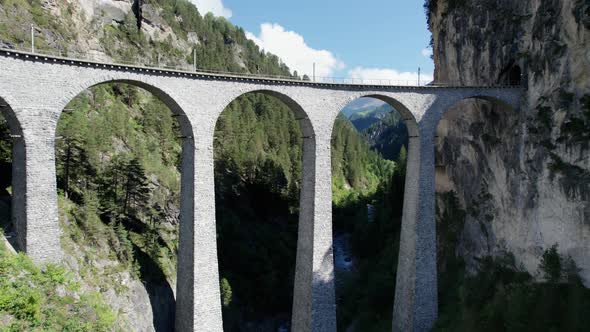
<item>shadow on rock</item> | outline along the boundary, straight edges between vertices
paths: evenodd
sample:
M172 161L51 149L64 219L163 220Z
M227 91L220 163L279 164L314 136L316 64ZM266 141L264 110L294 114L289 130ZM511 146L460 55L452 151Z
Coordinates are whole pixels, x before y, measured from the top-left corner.
M174 331L175 313L175 300L173 291L164 273L155 261L145 253L138 247L134 245L135 256L140 266L140 277L148 292L151 304L153 316L153 324L155 332L169 332Z

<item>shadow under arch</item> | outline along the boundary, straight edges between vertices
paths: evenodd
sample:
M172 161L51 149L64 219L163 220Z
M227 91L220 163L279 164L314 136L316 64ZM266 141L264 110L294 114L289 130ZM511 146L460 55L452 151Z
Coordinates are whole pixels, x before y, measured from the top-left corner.
M218 114L215 127L217 132L222 114L228 111L233 103L247 96L254 95L263 95L280 101L293 115L301 132L301 143L302 153L300 157L301 165L301 176L295 180L300 181L299 194L299 213L297 227L297 233L295 263L293 267L295 272L293 288L293 298L290 321L283 321L286 325L291 324L297 315L297 308L309 307L302 303L298 303L302 300L299 295L311 286L311 252L302 252L302 250L313 249L309 242L312 238L314 223L314 208L316 173L316 140L314 128L308 114L296 99L281 91L276 91L270 87L261 89L251 89L232 96L224 106L222 112ZM219 256L223 254L222 244L218 240L218 248ZM216 187L216 200L219 193ZM224 265L220 258L220 266ZM220 219L216 224L220 226ZM224 326L228 323L224 320Z
M516 112L518 109L517 105L513 104L513 102L496 96L483 95L477 94L467 96L455 101L451 106L447 108L447 110L453 107L457 104L465 100L481 100L486 101L501 107L503 109L508 109Z
M68 104L83 92L98 86L112 84L124 84L145 90L158 99L170 110L180 130L181 138L180 197L179 247L177 262L177 276L187 276L183 278L177 278L176 294L180 294L175 300L175 294L164 273L156 262L134 244L133 246L135 255L140 264L140 273L151 303L154 329L159 332L174 330L176 312L179 307L193 307L193 279L194 261L193 257L194 211L195 200L194 185L194 139L193 128L187 115L175 98L161 88L146 82L134 79L127 79L97 78L89 81L66 93L66 97L61 101L59 122ZM179 248L192 248L185 253ZM58 127L56 124L55 131L56 136Z
M460 276L456 272L466 267L457 267L457 262L449 263L449 257L459 256L454 252L459 245L469 248L468 254L460 255L461 259L469 256L480 257L482 247L491 250L488 246L488 237L494 237L489 228L494 212L487 205L493 198L487 188L492 186L497 179L509 188L513 188L519 185L517 177L513 178L508 175L518 174L519 163L505 162L519 154L518 148L513 148L523 139L521 135L517 135L521 130L520 96L516 89L505 97L496 93L486 94L476 93L459 96L453 100L437 114L437 120L434 130L434 156L436 208L435 216L436 232L436 242L441 244L437 249L436 284L438 313L446 317L452 317L447 312L462 308L448 299L458 298L457 293L452 293L460 284L456 283ZM478 241L464 242L459 235L456 239L450 233L467 234ZM488 157L499 165L496 171L490 170ZM453 221L460 225L458 229L452 229L447 221ZM469 265L467 258L461 264ZM488 151L489 146L497 146ZM495 172L505 172L502 175ZM441 325L443 329L449 326Z
M397 112L407 131L407 150L406 165L416 164L420 154L420 130L414 114L402 101L394 96L390 96L386 94L371 93L360 94L350 98L345 104L341 105L341 109L353 102L361 98L370 98L379 100L390 106L394 112ZM391 217L396 219L401 217L401 227L399 236L408 236L403 234L413 231L406 226L410 223L404 220L415 218L417 205L408 193L417 186L418 176L418 172L417 168L409 168L405 170L404 177L399 181L393 182L403 186L403 190L400 188L399 194L391 195L391 198L396 195L403 196L403 201L400 207L400 203L391 201L391 206L398 206L401 210L397 216L392 215ZM392 290L395 286L394 294L389 294L392 303L399 302L401 303L397 297L401 294L405 294L404 290L399 289L400 285L407 285L407 283L400 282L400 272L395 277L396 280L391 282ZM404 251L401 247L396 256L397 265L404 263ZM393 243L387 244L396 248L398 242L394 239ZM393 260L393 270L401 271ZM391 317L395 320L395 314ZM339 317L339 323L342 323Z
M0 164L0 171L3 175L1 181L2 187L12 185L12 195L6 199L10 205L10 222L5 232L12 235L9 240L12 246L17 250L22 251L26 250L26 202L25 198L26 190L26 174L25 170L26 162L26 153L22 127L14 111L6 98L0 97L0 115L4 117L9 127L10 137L2 137L2 139L11 141L12 149L12 165L5 163ZM4 188L0 188L4 191Z

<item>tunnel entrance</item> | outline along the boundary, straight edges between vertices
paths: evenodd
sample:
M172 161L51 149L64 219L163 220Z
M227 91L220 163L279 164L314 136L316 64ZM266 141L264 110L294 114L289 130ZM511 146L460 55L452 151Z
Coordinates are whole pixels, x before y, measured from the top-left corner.
M508 77L509 85L512 86L520 86L522 83L522 72L520 66L516 65L515 65L509 70Z

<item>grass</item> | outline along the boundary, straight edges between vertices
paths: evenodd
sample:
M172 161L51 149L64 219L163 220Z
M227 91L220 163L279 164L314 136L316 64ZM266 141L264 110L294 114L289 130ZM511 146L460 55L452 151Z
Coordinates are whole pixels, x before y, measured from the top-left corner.
M43 267L36 266L24 253L13 254L6 247L4 242L0 241L0 332L17 331L116 331L115 324L117 315L105 302L101 295L95 292L84 293L80 291L80 286L64 266L51 264Z

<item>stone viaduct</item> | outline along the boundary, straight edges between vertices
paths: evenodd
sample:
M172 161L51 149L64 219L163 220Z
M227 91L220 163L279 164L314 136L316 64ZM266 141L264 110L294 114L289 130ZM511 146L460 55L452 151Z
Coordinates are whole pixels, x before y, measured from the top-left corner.
M483 98L518 110L521 92L519 88L501 87L409 87L319 83L315 82L189 72L134 66L102 63L5 50L0 50L0 109L8 121L14 141L13 156L13 218L19 248L38 262L56 262L61 257L57 199L55 155L55 131L61 112L73 98L88 88L102 83L121 82L144 88L160 98L178 117L183 137L180 240L178 258L177 306L176 329L180 331L223 331L219 284L215 216L213 143L216 120L229 103L242 94L253 92L261 92L277 97L289 106L299 120L304 135L302 180L292 323L292 331L336 332L336 314L332 241L331 194L331 132L337 115L345 105L357 98L366 96L384 100L400 112L407 126L410 138L398 268L393 321L394 331L428 331L437 319L437 277L436 254L434 136L440 118L449 107L466 98Z

